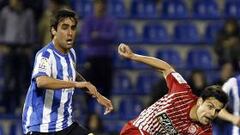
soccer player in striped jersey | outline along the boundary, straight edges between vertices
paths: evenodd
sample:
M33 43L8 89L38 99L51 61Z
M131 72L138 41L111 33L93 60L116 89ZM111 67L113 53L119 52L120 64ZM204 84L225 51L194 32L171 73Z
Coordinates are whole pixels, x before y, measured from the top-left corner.
M230 101L228 105L231 108L232 112L232 113L229 112L225 109L222 110L219 114L219 118L221 118L231 123L224 123L224 129L220 129L222 135L240 135L240 98L240 75L230 78L227 82L226 81L222 87L223 91L227 93L230 98L229 99Z
M76 68L76 56L75 52L72 48L76 33L77 21L76 15L72 10L63 9L58 11L51 21L50 27L50 31L52 36L52 41L48 45L43 48L36 54L34 66L32 75L31 84L28 90L23 110L22 118L22 122L24 134L31 135L44 135L48 134L61 135L86 135L90 133L87 130L79 125L73 121L72 116L72 97L74 92L74 88L81 88L86 91L94 97L95 97L98 102L106 108L105 113L111 112L113 108L111 101L106 98L99 93L94 85L89 82L84 81L84 79L77 73Z
M153 67L162 72L166 80L168 88L168 93L146 109L143 110L138 117L130 121L125 125L121 131L120 135L211 135L212 131L211 122L224 107L228 100L227 94L222 91L220 86L213 85L208 87L203 90L202 94L199 98L193 94L190 87L180 74L175 71L168 63L159 59L153 57L140 55L133 53L129 46L124 44L120 44L118 48L119 54L124 57L135 61L144 63Z

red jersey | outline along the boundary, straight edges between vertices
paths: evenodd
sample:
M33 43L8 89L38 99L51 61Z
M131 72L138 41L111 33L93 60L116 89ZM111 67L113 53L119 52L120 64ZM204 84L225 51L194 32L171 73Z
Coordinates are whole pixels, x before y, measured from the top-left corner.
M166 77L166 81L169 89L168 94L167 94L152 105L148 108L142 111L138 117L132 122L134 126L141 130L145 131L151 135L211 135L212 133L211 125L205 126L197 122L193 122L190 118L189 114L192 107L196 102L198 97L193 94L191 88L179 73L173 72Z

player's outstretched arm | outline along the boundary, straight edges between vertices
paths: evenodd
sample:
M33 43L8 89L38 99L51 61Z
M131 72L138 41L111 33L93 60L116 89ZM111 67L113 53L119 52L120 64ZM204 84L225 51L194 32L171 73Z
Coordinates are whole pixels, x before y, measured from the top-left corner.
M223 109L219 112L218 116L219 118L227 121L230 122L235 125L239 127L240 127L240 117L232 114L225 109Z
M118 47L118 53L122 56L129 59L139 62L141 62L153 67L154 68L155 68L160 71L163 72L163 73L165 77L170 73L174 71L176 71L170 66L172 65L170 65L166 62L157 58L149 56L145 56L133 53L129 46L125 44L121 43Z

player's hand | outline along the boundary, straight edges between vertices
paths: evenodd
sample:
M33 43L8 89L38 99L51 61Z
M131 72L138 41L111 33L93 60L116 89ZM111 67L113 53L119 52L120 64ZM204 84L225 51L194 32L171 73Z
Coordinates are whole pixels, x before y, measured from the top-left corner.
M234 119L233 124L235 125L239 127L240 127L240 117L238 116Z
M105 110L104 115L108 114L109 113L113 110L113 106L111 101L105 97L103 96L99 93L96 99L98 102L100 104L105 107Z
M123 43L121 43L118 47L118 53L122 56L126 58L132 59L130 58L132 58L134 54L128 45L127 45Z

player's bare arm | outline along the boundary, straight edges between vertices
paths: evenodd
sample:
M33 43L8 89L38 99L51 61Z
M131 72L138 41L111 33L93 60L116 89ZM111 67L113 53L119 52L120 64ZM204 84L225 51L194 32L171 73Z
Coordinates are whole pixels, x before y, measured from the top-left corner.
M133 53L129 46L125 44L121 43L118 48L118 53L122 56L124 57L135 61L144 63L154 68L155 68L160 71L163 72L163 73L165 77L170 73L174 71L175 71L168 63L162 60L158 59L154 57L149 56L145 56Z
M54 89L52 90L56 89L69 88L74 88L76 86L76 82L71 81L67 81L55 79L47 76L40 76L36 78L37 87L40 88Z
M88 89L90 93L97 96L98 95L97 92L96 88L91 83L84 81L80 82L68 81L55 79L47 76L40 76L36 78L37 86L39 88L44 88L51 89L55 90L53 89L71 88L84 88Z
M239 127L240 127L240 117L232 114L227 111L226 109L223 109L219 112L218 117L220 118L229 122L230 122L235 125Z

